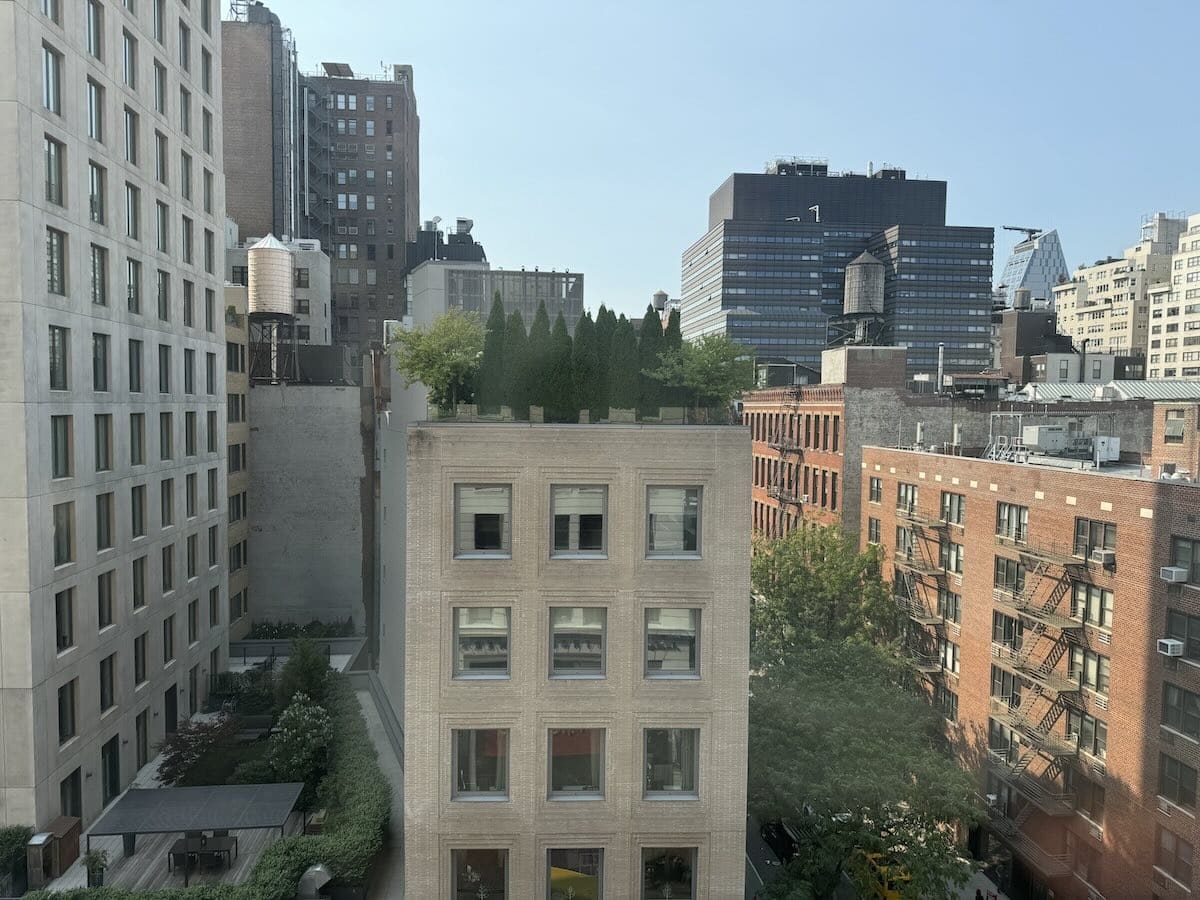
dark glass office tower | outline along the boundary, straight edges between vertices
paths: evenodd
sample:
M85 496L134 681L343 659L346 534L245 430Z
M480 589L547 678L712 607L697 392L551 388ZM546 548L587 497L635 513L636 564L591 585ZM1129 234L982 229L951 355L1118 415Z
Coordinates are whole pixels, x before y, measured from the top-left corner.
M883 342L909 347L909 375L936 371L938 343L946 344L946 372L977 371L988 367L991 265L993 233L991 228L962 228L945 226L946 182L908 179L904 170L888 168L866 174L831 173L824 162L782 160L769 165L765 174L733 174L710 196L709 231L682 255L681 318L685 338L722 331L753 348L759 357L781 357L819 371L821 352L831 341L829 322L843 313L846 265L868 249L885 265L884 301L880 326L872 332Z

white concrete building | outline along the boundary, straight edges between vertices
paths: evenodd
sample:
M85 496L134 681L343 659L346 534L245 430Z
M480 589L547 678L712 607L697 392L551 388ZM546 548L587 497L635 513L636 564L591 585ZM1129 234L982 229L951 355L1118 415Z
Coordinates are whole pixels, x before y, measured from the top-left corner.
M91 0L14 0L0 5L0 349L0 746L0 823L42 827L62 813L91 820L135 775L168 730L203 704L209 674L223 666L226 638L226 423L222 310L223 222L219 9L215 0L140 3Z
M389 697L403 696L405 739L405 890L414 897L542 898L574 886L579 897L730 899L744 896L750 546L744 511L750 488L750 434L741 427L418 422L404 429L385 427L381 439L381 677Z
M1111 257L1092 266L1082 266L1074 272L1071 280L1057 286L1053 290L1059 332L1072 338L1075 347L1092 352L1128 356L1143 355L1150 331L1150 305L1148 291L1152 284L1167 280L1172 254L1187 222L1158 213L1143 224L1140 243L1128 248L1121 259Z
M1166 278L1150 285L1148 292L1150 304L1150 323L1147 348L1148 378L1200 378L1200 213L1188 217L1186 230L1179 236L1176 251L1172 257L1169 274Z

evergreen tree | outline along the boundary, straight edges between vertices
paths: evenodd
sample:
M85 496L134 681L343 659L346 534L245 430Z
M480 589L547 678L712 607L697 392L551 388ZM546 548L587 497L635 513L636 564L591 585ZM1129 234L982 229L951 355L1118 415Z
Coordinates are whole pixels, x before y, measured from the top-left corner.
M480 368L476 377L475 399L481 411L496 412L503 403L505 390L504 365L504 349L506 325L506 319L500 293L496 291L492 308L486 324L486 331Z
M529 400L526 388L527 340L523 319L519 310L514 310L508 318L505 330L505 338L503 350L504 404L510 406L515 419L528 419Z
M602 304L598 311L595 326L595 344L598 363L598 379L596 405L596 416L601 419L607 418L609 406L608 397L609 366L613 333L616 326L616 316Z
M592 421L599 419L599 403L602 392L601 377L601 370L597 353L595 327L589 312L585 312L577 324L573 344L572 372L575 404L579 410L588 410Z
M639 352L638 367L638 388L639 392L638 409L641 416L657 416L663 401L663 383L647 373L657 371L661 363L660 358L664 343L664 333L659 315L651 303L647 308L641 326L638 345Z
M613 332L609 366L608 399L610 409L636 409L638 396L638 353L636 333L631 324L622 313Z
M682 345L682 340L679 309L673 309L669 316L667 327L664 332L664 340L661 352L678 351ZM686 407L690 405L691 401L685 388L678 385L664 384L661 389L662 405L676 407Z
M547 383L548 400L547 421L573 423L578 421L578 406L575 399L572 362L573 354L573 343L568 331L563 315L560 311L556 318L551 335L551 351L549 360Z
M552 398L548 386L552 345L550 323L544 302L540 302L530 329L527 347L526 374L526 395L531 406L547 407Z

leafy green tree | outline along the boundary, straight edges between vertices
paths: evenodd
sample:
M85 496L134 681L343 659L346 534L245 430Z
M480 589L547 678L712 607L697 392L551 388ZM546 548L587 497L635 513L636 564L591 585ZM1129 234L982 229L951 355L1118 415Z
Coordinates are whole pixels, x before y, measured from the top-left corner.
M636 334L631 323L622 315L618 321L612 338L608 370L607 400L610 409L636 409L638 395L638 351Z
M270 740L270 764L275 777L282 782L303 782L306 786L304 793L310 800L314 795L316 786L328 767L331 721L328 712L304 694L297 692L280 716Z
M683 344L681 331L680 314L678 309L673 309L669 316L667 326L664 331L662 352L679 350ZM676 385L664 384L662 388L663 392L663 405L675 407L687 407L691 402L684 388Z
M801 849L801 871L791 873L810 885L818 897L830 896L843 870L866 892L869 879L862 853L877 853L904 866L912 879L902 893L911 898L957 898L950 886L965 883L970 866L961 860L947 823L975 824L981 819L972 779L938 746L943 722L923 697L905 688L906 666L889 651L865 642L817 641L806 648L802 658L758 672L751 679L748 803L751 811L762 819L785 818L800 825L809 845Z
M657 371L661 364L661 356L665 341L661 320L658 313L651 304L647 308L641 323L638 345L638 386L639 394L638 409L641 416L657 416L662 400L664 385L650 373Z
M526 387L530 404L546 408L552 398L549 382L552 347L550 322L544 302L540 302L530 329L527 350L526 371Z
M736 397L753 386L753 364L747 353L747 348L722 334L711 334L683 344L677 349L663 351L661 366L650 375L663 383L686 389L693 399L697 415L701 408L711 409L726 406Z
M528 420L530 402L527 384L527 369L528 343L525 325L519 310L515 310L508 316L503 353L504 395L506 404L512 408L514 418L521 420Z
M296 693L303 693L317 704L323 704L328 690L331 674L327 658L309 638L301 637L292 640L287 661L280 671L274 683L276 708L281 710L289 704Z
M901 624L897 608L881 575L880 555L875 545L859 552L856 542L837 526L796 528L786 536L775 541L758 540L751 565L754 600L752 611L753 654L757 668L785 664L801 655L813 642L862 640L889 641L897 635Z
M596 317L595 342L600 376L598 380L598 394L596 412L596 419L607 419L609 408L609 370L612 342L617 323L616 316L601 303Z
M573 368L573 344L561 311L556 318L551 335L551 347L550 360L546 377L548 401L547 420L568 423L577 422L579 409L575 399Z
M487 321L481 361L476 377L474 393L477 405L483 410L495 413L504 402L504 348L506 327L507 323L500 292L496 290L492 307Z
M601 371L597 352L595 326L589 312L585 312L577 323L573 344L572 371L575 403L580 410L589 410L593 422L599 418L599 405L601 393Z
M192 719L180 722L174 732L166 736L158 748L162 756L158 772L159 778L165 785L175 785L182 781L206 754L219 752L234 741L236 727L232 716L222 713L211 719Z
M430 327L398 332L393 353L398 370L405 379L407 387L419 381L428 388L431 400L441 408L452 411L459 402L470 398L475 373L479 366L484 343L484 327L475 313L452 309L436 319Z

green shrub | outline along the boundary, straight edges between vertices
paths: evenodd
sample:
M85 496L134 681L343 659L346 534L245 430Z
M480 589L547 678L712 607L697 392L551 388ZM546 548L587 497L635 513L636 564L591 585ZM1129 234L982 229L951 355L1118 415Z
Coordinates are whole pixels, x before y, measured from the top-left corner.
M26 895L27 900L293 900L302 872L318 861L328 866L338 884L363 884L374 858L380 853L391 812L391 789L378 764L378 760L353 691L344 677L336 674L328 679L327 702L331 718L330 768L317 793L329 813L323 835L287 837L277 841L263 853L247 881L238 886L212 885L135 892L116 888L83 888L57 893L40 890Z
M321 638L336 638L353 637L357 634L352 616L344 621L323 622L315 619L304 625L292 622L271 622L261 621L253 623L247 637L249 639L272 640L284 640L298 637Z
M307 637L293 639L287 661L274 680L276 708L281 711L290 704L298 693L306 695L315 705L324 706L332 672L325 656Z

